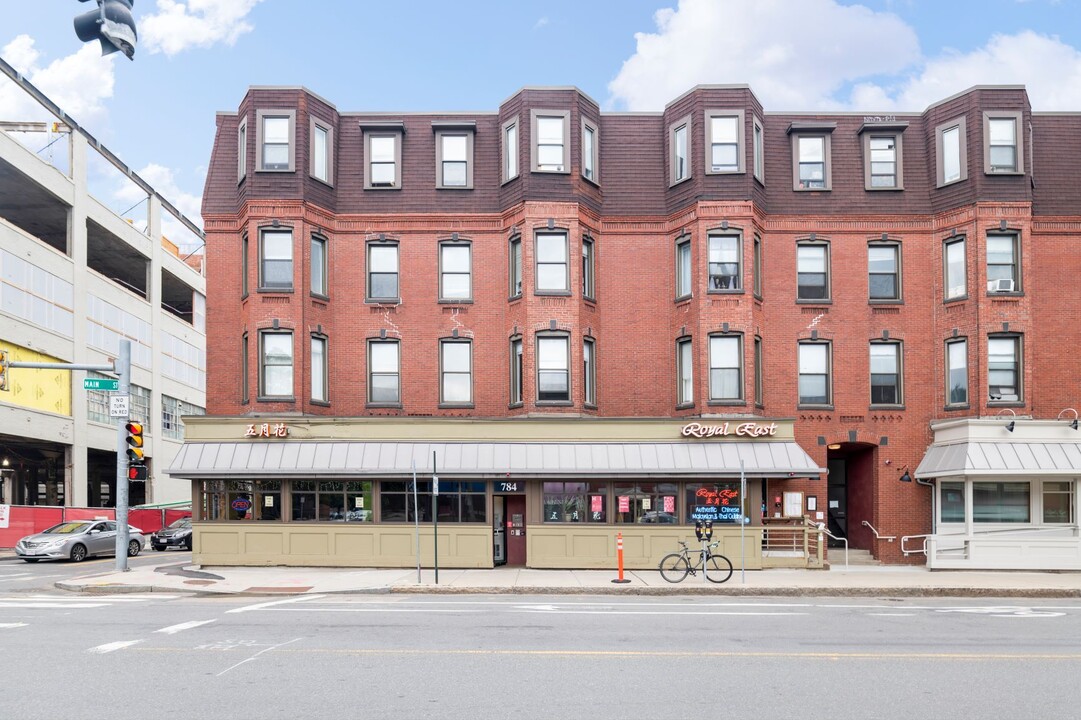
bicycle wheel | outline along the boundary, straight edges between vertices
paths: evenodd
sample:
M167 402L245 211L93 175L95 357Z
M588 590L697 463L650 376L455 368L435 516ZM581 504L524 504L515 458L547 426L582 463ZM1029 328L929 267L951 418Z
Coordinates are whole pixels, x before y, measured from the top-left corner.
M659 565L659 569L662 576L665 580L671 583L677 583L682 581L687 575L690 569L689 564L686 557L679 553L671 553L663 558Z
M709 559L707 577L711 582L718 583L724 583L730 578L733 572L733 566L727 557L719 554L712 554Z

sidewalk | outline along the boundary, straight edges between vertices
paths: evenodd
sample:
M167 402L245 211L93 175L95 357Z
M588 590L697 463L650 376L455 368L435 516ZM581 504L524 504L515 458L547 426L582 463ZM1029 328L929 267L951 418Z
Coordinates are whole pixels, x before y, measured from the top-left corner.
M544 570L521 568L472 569L440 569L437 585L433 569L423 569L419 584L417 569L296 568L292 567L204 567L177 563L134 569L126 573L102 572L55 584L59 589L90 593L147 592L185 592L214 595L247 595L258 596L337 593L417 593L566 595L648 595L918 597L1081 598L1081 573L950 571L929 572L925 567L857 566L827 570L775 570L735 572L725 584L706 583L701 575L688 577L680 584L667 583L656 570L625 571L626 584L613 583L617 572L597 570Z

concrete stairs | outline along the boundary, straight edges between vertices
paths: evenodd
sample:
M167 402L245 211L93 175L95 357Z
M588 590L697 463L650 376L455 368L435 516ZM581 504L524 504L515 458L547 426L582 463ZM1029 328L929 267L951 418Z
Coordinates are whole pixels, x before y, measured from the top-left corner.
M874 558L869 550L861 549L848 549L848 566L877 566L881 565L880 561ZM845 567L845 551L843 547L831 547L829 550L829 565L832 567L841 568Z

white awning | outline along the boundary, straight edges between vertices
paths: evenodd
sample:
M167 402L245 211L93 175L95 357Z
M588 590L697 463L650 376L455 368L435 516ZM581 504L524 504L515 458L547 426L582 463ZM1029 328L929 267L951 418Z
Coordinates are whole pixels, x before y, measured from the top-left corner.
M532 476L540 477L621 476L656 476L694 478L739 477L741 460L747 477L818 477L826 473L796 442L604 443L378 442L255 441L251 442L194 442L184 444L167 472L172 476L190 479L216 477L224 478L398 476L431 471L434 451L439 476L479 477Z
M1007 443L985 442L961 442L931 446L915 471L916 478L933 478L947 476L982 476L1017 474L1040 476L1081 476L1081 443L1055 442L1015 442Z

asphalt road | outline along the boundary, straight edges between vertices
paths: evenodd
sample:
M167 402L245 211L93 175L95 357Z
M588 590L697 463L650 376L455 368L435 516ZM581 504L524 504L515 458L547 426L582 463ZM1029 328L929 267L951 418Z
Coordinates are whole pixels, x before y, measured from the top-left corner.
M40 591L53 591L56 582L97 573L108 573L116 570L116 557L91 558L79 563L63 560L28 563L13 557L0 560L0 594L15 592ZM148 549L134 558L128 558L128 564L131 568L147 565L191 563L191 551L169 550L159 552Z
M55 592L0 592L0 645L5 671L0 718L50 718L77 712L112 718L475 718L479 719L776 718L1072 718L1081 702L1081 602L1067 601L774 599L686 597L591 597L345 595L256 598L200 598L179 594L87 596Z

